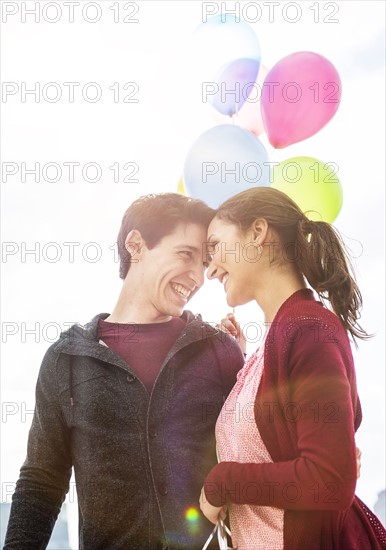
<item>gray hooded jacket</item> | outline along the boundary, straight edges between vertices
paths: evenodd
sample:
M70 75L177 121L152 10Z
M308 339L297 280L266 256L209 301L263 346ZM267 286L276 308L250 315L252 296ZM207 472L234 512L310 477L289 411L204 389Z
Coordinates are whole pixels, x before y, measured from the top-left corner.
M203 322L200 316L185 311L186 327L166 357L150 396L129 365L109 348L98 341L97 332L99 318L105 319L109 314L99 314L86 326L75 325L61 335L60 339L48 349L42 363L37 383L35 412L29 435L27 457L21 469L13 499L4 550L38 550L46 548L59 511L68 489L71 472L74 467L79 506L79 548L86 550L171 549L198 549L202 547L213 526L200 514L197 520L191 521L186 514L191 507L199 510L198 501L204 478L216 462L214 427L223 403L236 380L236 375L244 361L240 348L233 338Z

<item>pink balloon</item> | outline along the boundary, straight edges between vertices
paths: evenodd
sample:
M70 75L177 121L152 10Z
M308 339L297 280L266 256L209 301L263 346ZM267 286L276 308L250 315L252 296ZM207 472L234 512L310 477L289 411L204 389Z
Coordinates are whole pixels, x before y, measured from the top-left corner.
M280 60L269 72L264 81L261 102L263 122L270 142L275 148L282 148L303 140L317 133L333 116L338 109L341 96L341 81L338 73L330 61L318 54L311 52L296 52Z
M264 79L265 79L268 73L268 68L261 64L254 88L251 88L248 99L245 102L239 112L231 116L222 115L216 111L213 112L213 119L219 124L234 124L251 132L257 136L265 132L261 112L261 96Z

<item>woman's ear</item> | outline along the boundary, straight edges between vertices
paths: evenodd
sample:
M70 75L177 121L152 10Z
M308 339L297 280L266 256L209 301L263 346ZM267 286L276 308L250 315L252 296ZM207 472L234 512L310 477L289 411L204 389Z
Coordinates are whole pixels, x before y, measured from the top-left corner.
M143 252L143 248L146 244L139 230L131 230L127 235L125 242L125 247L129 254L130 254L131 258L130 263L138 262Z
M258 245L262 245L266 239L268 234L269 228L267 221L263 218L259 218L254 221L251 228L253 241L254 240Z

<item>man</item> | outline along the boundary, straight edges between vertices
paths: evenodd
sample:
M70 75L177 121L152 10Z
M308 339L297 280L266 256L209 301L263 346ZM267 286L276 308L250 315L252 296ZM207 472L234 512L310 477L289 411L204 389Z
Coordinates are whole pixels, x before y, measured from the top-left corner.
M27 458L22 467L13 500L4 550L45 549L68 487L73 467L75 472L79 506L79 547L84 550L175 549L200 549L213 528L198 511L198 499L205 476L216 462L214 429L217 417L243 363L243 354L234 338L204 323L199 316L182 309L204 283L206 230L214 212L202 202L176 194L162 194L143 197L134 202L125 213L118 237L122 290L111 314L100 314L84 327L76 325L60 335L60 339L49 348L43 360L37 383L35 412L29 436Z

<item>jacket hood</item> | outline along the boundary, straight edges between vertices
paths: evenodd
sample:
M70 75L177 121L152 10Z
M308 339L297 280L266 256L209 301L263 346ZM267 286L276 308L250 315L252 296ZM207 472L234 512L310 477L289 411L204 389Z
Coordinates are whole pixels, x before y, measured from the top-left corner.
M100 342L98 338L98 324L100 319L105 319L111 314L107 313L99 313L89 322L85 325L75 324L65 331L62 332L58 341L55 345L55 351L59 352L68 353L72 355L84 355L90 353L94 355L98 350L106 348L105 344ZM193 314L190 310L185 310L182 315L182 319L186 320L186 327L178 341L184 339L183 347L188 344L219 333L219 330L202 321L201 314Z
M73 407L73 360L74 356L90 356L108 362L126 370L130 370L127 364L107 346L103 342L98 339L98 324L100 319L106 319L110 313L100 313L84 326L77 324L72 325L69 329L61 333L59 340L54 346L55 352L62 353L70 355L69 375L70 403ZM219 329L211 327L208 323L204 323L200 314L194 314L187 310L182 313L182 318L187 320L186 326L182 333L172 347L164 361L164 364L177 352L188 345L198 341L212 337L220 333Z

